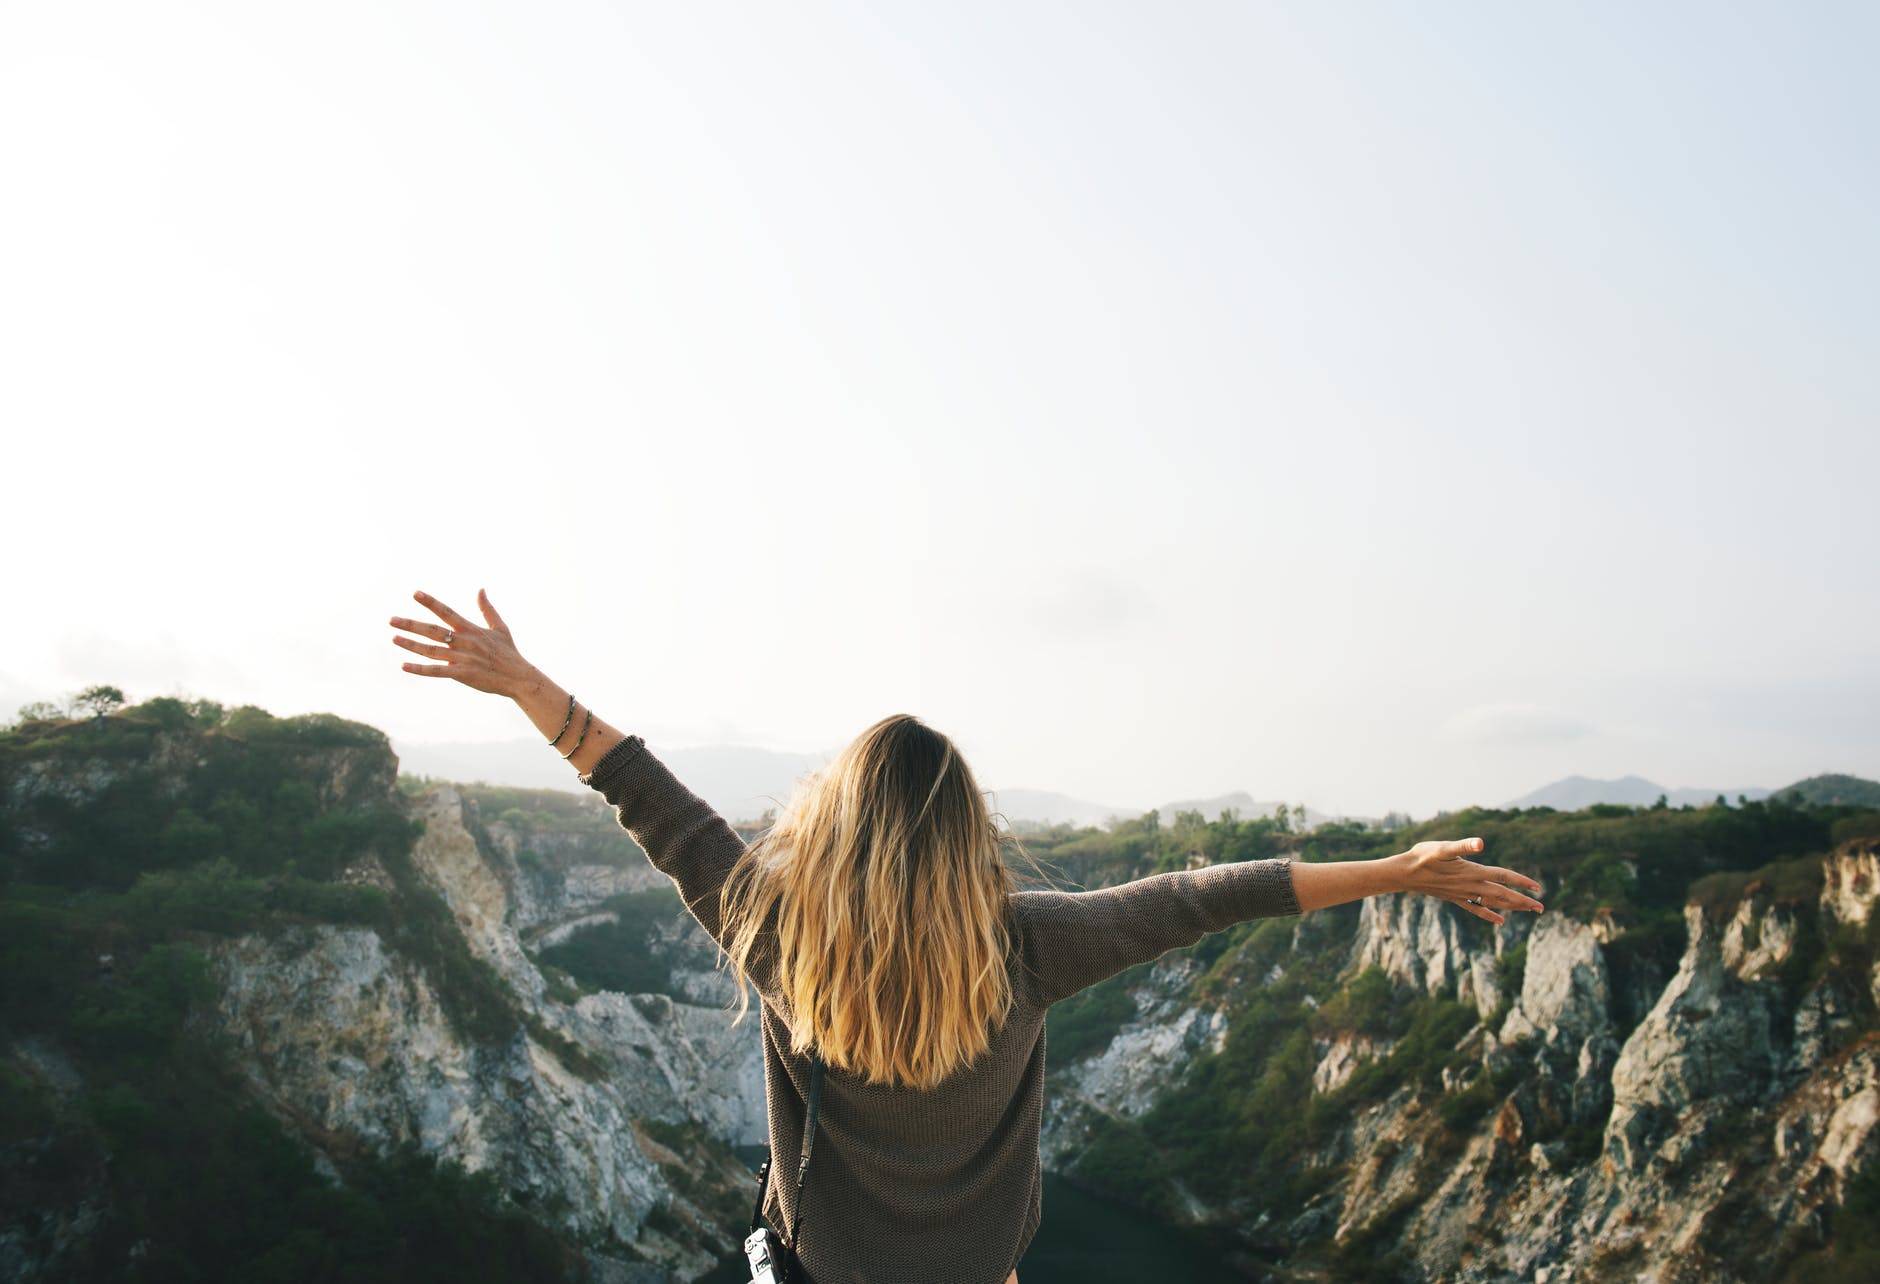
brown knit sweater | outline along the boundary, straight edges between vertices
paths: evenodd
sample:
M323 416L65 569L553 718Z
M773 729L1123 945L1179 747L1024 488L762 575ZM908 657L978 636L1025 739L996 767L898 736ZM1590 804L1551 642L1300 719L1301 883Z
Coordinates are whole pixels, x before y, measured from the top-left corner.
M1042 1217L1039 1138L1045 1071L1045 1011L1050 1005L1124 969L1245 919L1300 913L1287 857L1167 872L1096 891L1025 890L1013 895L1016 946L1010 964L1017 1003L982 1058L930 1091L870 1084L833 1067L826 1071L817 1140L804 1193L800 1259L816 1284L1002 1284L1026 1249ZM689 909L715 940L721 938L717 893L746 844L721 816L674 777L636 734L614 746L582 780L607 798L620 823L675 885ZM769 1133L775 1163L765 1209L770 1225L786 1228L795 1212L794 1176L802 1141L810 1062L792 1053L774 978L758 977Z

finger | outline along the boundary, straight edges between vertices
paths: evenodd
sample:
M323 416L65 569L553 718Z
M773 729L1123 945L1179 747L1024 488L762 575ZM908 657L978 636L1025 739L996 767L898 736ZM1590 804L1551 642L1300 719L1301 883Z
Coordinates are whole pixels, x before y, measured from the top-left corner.
M1467 912L1494 924L1499 925L1505 921L1501 914L1486 904L1480 905L1469 904L1463 896L1446 897Z
M1481 852L1484 847L1484 842L1479 836L1446 842L1445 847L1446 851L1460 856L1464 856Z
M406 638L395 636L391 639L394 644L424 656L437 659L448 660L452 654L449 648L416 642Z
M1541 884L1535 880L1510 869L1498 867L1487 867L1487 876L1492 880L1511 886L1524 887L1537 893L1542 890Z
M1496 881L1483 881L1469 889L1469 893L1484 896L1489 903L1502 908L1520 909L1539 912L1544 908L1541 902Z
M440 642L445 641L449 634L443 626L432 624L428 622L411 620L404 617L392 617L390 621L392 626L414 632Z
M407 661L401 666L405 671L423 676L434 677L447 677L452 676L451 666L445 665L421 665Z
M508 633L508 626L491 602L485 590L480 588L478 592L478 598L479 606L488 624L493 628Z
M433 596L421 590L414 591L414 598L429 608L447 623L453 630L474 629L478 626Z

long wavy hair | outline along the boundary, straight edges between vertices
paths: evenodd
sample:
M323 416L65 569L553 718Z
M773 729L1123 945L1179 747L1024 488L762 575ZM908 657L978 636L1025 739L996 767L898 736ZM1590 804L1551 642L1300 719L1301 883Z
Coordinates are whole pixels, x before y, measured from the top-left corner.
M1009 896L1017 884L1003 857L1007 846L1024 848L998 828L967 764L949 739L911 715L897 713L870 726L823 768L803 779L780 817L738 859L722 888L720 910L726 952L740 992L736 1025L750 1007L745 985L760 965L772 965L790 1017L792 1051L819 1053L829 1066L861 1075L867 1082L928 1090L984 1052L1009 1013L1014 998L1007 961L1013 933Z

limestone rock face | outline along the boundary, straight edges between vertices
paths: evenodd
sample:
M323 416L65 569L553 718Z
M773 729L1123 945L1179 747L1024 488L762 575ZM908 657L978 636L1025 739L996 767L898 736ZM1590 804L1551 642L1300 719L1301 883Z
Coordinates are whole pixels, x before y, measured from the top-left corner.
M631 996L638 1019L623 1021L618 1012L628 995L588 995L569 1008L546 999L546 983L520 944L519 929L590 917L592 884L576 878L559 902L544 897L539 886L526 909L509 894L522 882L520 871L470 823L458 792L444 784L421 797L416 805L427 826L413 854L414 865L446 900L471 948L496 969L544 1023L603 1057L611 1056L626 1036L632 1047L646 1028L647 1014L657 1014L654 1044L671 1065L671 1089L677 1099L694 1105L679 1116L724 1125L717 1135L730 1144L762 1144L766 1139L760 1034L754 1009L734 1030L728 1005L737 995L729 976L714 969L717 947L690 915L677 914L670 929L656 932L646 943L702 996L697 1002L678 1002L658 996ZM669 879L653 870L658 886L670 887ZM714 977L716 986L697 981L700 973Z
M751 1170L731 1148L766 1141L760 1025L754 1013L734 1030L726 1001L737 993L714 967L717 948L678 903L645 944L671 968L673 995L586 994L564 1003L535 964L530 950L613 916L602 904L620 893L672 889L621 830L582 810L590 800L532 802L527 827L479 815L472 791L434 782L413 795L400 791L390 746L354 727L345 738L268 739L270 762L325 811L400 812L423 825L409 854L387 849L358 858L339 880L382 890L395 910L386 926L277 922L238 936L201 936L218 992L192 1016L222 1036L251 1095L313 1149L316 1165L336 1177L335 1156L408 1144L485 1174L585 1249L594 1278L618 1284L670 1284L704 1275L742 1235L727 1209L749 1204ZM240 733L157 732L135 760L78 754L23 760L3 778L12 839L25 852L54 840L50 829L136 775L138 788L178 798L215 756L248 752ZM30 1247L9 1218L0 1218L0 1277L56 1277L60 1244L80 1244L104 1211L109 1191L72 1188L70 1207L41 1209ZM0 1065L61 1097L77 1097L87 1086L55 1048L22 1038L0 1043ZM411 922L432 894L449 910L448 922Z
M1354 972L1376 965L1395 981L1428 994L1448 993L1460 1001L1471 1004L1484 1016L1496 1010L1502 999L1498 962L1500 955L1522 942L1533 926L1526 915L1512 914L1498 927L1462 914L1452 905L1428 896L1397 894L1367 898L1360 905L1358 925L1349 966Z
M659 1219L664 1228L713 1218L671 1180L672 1166L710 1171L723 1188L741 1188L748 1175L727 1148L766 1140L760 1035L754 1014L734 1031L720 991L708 1007L660 995L588 994L569 1005L554 1000L519 936L527 927L551 937L558 923L592 920L591 906L633 879L610 869L605 879L583 866L561 884L527 874L483 832L457 788L438 783L406 803L424 828L409 859L416 874L445 901L471 953L490 966L515 996L526 1023L501 1045L469 1039L455 1028L434 977L367 928L312 927L227 941L214 954L222 992L217 1011L259 1096L313 1135L346 1136L380 1150L404 1142L499 1177L507 1189L556 1214L564 1229L595 1244L618 1239L685 1279L712 1268L722 1242L679 1243L646 1222L661 1205L689 1206L692 1217ZM716 1154L676 1157L645 1136L639 1122L696 1123L725 1147ZM716 947L686 918L670 937L648 943L691 966ZM577 1052L567 1057L547 1040L563 1040Z
M1390 1044L1362 1034L1344 1032L1330 1039L1315 1040L1314 1050L1319 1056L1313 1075L1314 1090L1321 1094L1328 1093L1343 1085L1360 1065L1375 1059L1389 1050Z
M1661 1144L1675 1143L1683 1131L1678 1122L1697 1113L1721 1113L1722 1103L1759 1096L1774 1080L1781 1064L1776 1012L1767 986L1743 985L1725 960L1728 929L1711 922L1703 908L1692 904L1684 911L1689 944L1678 970L1656 1004L1624 1044L1612 1074L1613 1112L1607 1131L1608 1146L1620 1164L1641 1171Z
M1793 1258L1826 1242L1848 1183L1880 1160L1880 1036L1870 975L1795 972L1827 931L1867 923L1880 882L1874 842L1845 843L1825 860L1821 897L1798 902L1754 881L1729 904L1684 908L1685 942L1675 970L1635 951L1609 913L1581 921L1552 910L1470 938L1453 907L1405 897L1373 897L1342 920L1325 914L1313 931L1344 922L1343 978L1377 965L1411 998L1458 997L1486 1016L1496 1009L1500 954L1525 940L1526 966L1499 1031L1478 1023L1442 1064L1439 1087L1403 1085L1382 1100L1357 1104L1312 1162L1336 1165L1339 1177L1299 1206L1207 1207L1185 1186L1167 1193L1189 1219L1225 1227L1268 1260L1363 1235L1367 1254L1402 1253L1415 1278L1491 1283L1628 1279L1697 1284L1779 1279ZM1158 963L1152 984L1137 989L1138 1014L1102 1053L1053 1074L1045 1118L1046 1163L1074 1172L1078 1154L1104 1131L1145 1118L1164 1094L1183 1091L1182 1062L1221 1046L1194 1036L1231 1023L1236 997L1215 995L1205 1007L1187 999L1180 956ZM1349 1034L1314 1038L1309 1065L1314 1094L1333 1094L1366 1059L1390 1057L1392 1048ZM1456 1132L1442 1123L1443 1098L1482 1091L1485 1073L1506 1084ZM1319 948L1305 917L1293 940L1302 960ZM1294 964L1281 960L1247 985L1271 984Z
M1821 896L1821 910L1830 920L1837 923L1864 924L1873 911L1876 895L1880 890L1880 838L1848 843L1831 855L1824 867L1824 884Z
M290 1116L319 1131L347 1135L382 1150L407 1140L477 1171L496 1170L510 1190L567 1201L567 1228L588 1234L611 1232L630 1242L666 1185L634 1140L633 1120L661 1106L672 1120L682 1114L653 1059L657 1037L644 1022L622 1037L609 1082L587 1083L526 1036L495 1049L467 1043L454 1031L430 982L412 963L388 951L374 931L322 926L295 930L274 939L244 936L219 952L220 1012L259 1094Z
M1102 1053L1080 1061L1064 1071L1063 1082L1074 1095L1094 1108L1125 1118L1138 1116L1148 1109L1185 1064L1225 1034L1226 1020L1221 1012L1201 1010L1184 1001L1187 987L1198 970L1189 958L1161 960L1150 971L1148 981L1130 991L1137 1008L1136 1016L1125 1024Z
M1603 1032L1610 1024L1610 993L1602 948L1593 927L1561 915L1542 914L1537 918L1528 937L1522 991L1498 1034L1504 1042L1530 1037L1549 1045L1565 1045L1576 1050L1591 1036Z

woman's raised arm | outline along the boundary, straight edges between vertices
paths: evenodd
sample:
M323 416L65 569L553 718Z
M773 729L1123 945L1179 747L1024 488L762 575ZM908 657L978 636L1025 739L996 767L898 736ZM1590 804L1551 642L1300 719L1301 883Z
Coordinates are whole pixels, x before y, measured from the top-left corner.
M576 771L586 777L605 754L626 738L620 731L586 709L571 702L570 695L522 656L511 632L483 590L478 591L478 605L487 622L480 626L421 589L413 597L439 617L441 625L394 616L391 625L433 640L434 646L394 634L393 643L421 656L444 662L430 665L404 662L404 670L421 676L450 678L476 690L513 699L556 751L564 755Z
M449 677L473 689L512 698L551 745L614 809L618 822L641 847L653 865L671 878L690 912L722 946L718 894L730 870L747 845L711 806L680 783L636 735L626 735L590 711L521 656L509 628L481 589L477 599L487 624L478 625L422 590L413 595L445 623L439 625L393 616L391 625L433 640L434 646L395 636L393 642L419 655L444 662L432 666L405 662L405 670L422 676Z

